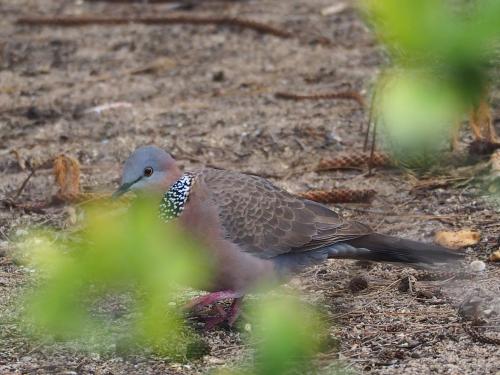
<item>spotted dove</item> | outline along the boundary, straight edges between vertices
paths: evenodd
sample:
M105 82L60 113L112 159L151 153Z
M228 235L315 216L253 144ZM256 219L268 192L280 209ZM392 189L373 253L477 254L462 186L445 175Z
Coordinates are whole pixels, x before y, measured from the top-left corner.
M143 194L159 197L160 217L166 221L175 219L198 239L213 261L215 274L205 289L211 293L198 298L191 303L191 307L205 306L224 299L234 299L230 310L209 324L213 325L226 320L231 325L237 317L241 300L244 294L265 283L279 282L311 265L320 263L329 258L346 258L373 261L420 264L443 263L459 259L461 254L437 245L418 242L375 233L370 227L359 222L346 220L324 205L295 196L277 187L264 178L231 171L208 168L182 173L171 155L159 148L152 146L145 146L134 151L124 165L122 183L115 196L120 195L130 190Z

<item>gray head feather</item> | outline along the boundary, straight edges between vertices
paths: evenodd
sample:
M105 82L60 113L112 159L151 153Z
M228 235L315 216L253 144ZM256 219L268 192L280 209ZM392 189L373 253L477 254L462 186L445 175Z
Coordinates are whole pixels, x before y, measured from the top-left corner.
M166 151L154 146L144 146L135 150L125 162L120 189L113 196L118 196L130 190L138 191L151 190L157 190L163 186L170 167L174 165L175 161ZM146 172L153 172L150 174Z

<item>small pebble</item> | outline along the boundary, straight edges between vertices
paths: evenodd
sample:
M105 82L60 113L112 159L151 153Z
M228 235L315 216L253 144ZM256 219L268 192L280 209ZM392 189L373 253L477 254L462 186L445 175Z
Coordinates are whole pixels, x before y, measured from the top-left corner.
M351 279L348 285L349 288L352 293L356 293L361 291L367 288L368 286L368 282L365 277L360 276L356 276Z
M220 70L215 72L214 72L212 76L212 80L215 82L221 82L225 80L225 75L224 71Z
M479 260L476 260L472 262L471 261L470 266L471 270L475 272L481 272L485 270L486 266L484 262Z
M491 253L489 259L492 262L500 262L500 249Z

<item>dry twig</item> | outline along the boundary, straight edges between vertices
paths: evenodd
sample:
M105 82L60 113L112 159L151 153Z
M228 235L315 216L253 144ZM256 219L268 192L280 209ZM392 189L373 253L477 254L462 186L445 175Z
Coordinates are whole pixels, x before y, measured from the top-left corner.
M36 170L35 168L31 168L29 174L23 182L20 187L17 191L13 199L15 200L21 195L27 184L33 175L35 174Z
M469 178L467 177L440 177L436 178L432 178L424 179L420 180L416 179L412 188L410 192L415 192L434 189L439 188L445 188L451 185L456 182L460 182Z
M459 279L463 280L466 279L470 279L474 277L474 275L468 272L464 271L436 271L424 270L415 275L417 281L439 281L451 279Z
M129 0L84 0L87 2L98 2L119 3L123 3L127 4L132 3L148 3L152 4L171 3L176 3L180 1L180 0Z
M1 201L5 208L17 209L25 211L25 212L44 213L44 209L50 205L48 201L27 202L23 203L17 202L11 199L5 199Z
M341 99L352 100L356 101L362 108L365 104L363 97L358 92L350 91L347 92L328 93L306 94L308 95L283 92L276 92L275 97L280 99L300 101L305 100L312 100L335 99Z
M135 16L113 17L107 17L90 15L88 16L55 16L51 17L37 16L31 16L18 18L16 23L20 25L43 26L77 27L91 25L100 25L104 26L125 25L135 23L150 25L163 25L180 24L203 25L213 25L232 26L249 29L262 33L271 35L282 38L288 38L292 36L291 32L264 23L236 17L222 16L207 16L185 15L180 14L178 15L154 16L133 17Z
M119 3L123 3L127 4L134 3L147 3L152 4L173 3L179 3L183 1L184 0L86 0L84 1L91 2L98 2ZM235 0L212 0L214 2L228 2L233 1ZM189 3L189 2L193 3L199 1L194 1L190 0L192 1L185 1L183 2ZM205 2L210 1L210 0L202 0Z

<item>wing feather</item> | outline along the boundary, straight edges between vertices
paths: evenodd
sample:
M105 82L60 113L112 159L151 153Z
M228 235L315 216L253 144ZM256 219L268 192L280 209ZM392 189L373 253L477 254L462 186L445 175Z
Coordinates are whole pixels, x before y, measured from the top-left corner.
M294 196L277 187L267 180L257 176L247 175L235 172L208 168L197 172L197 178L201 178L209 191L209 195L218 209L221 222L227 237L237 244L245 251L263 258L271 258L284 253L308 251L331 245L335 243L363 236L374 232L369 227L358 222L344 220L337 214L324 205Z

